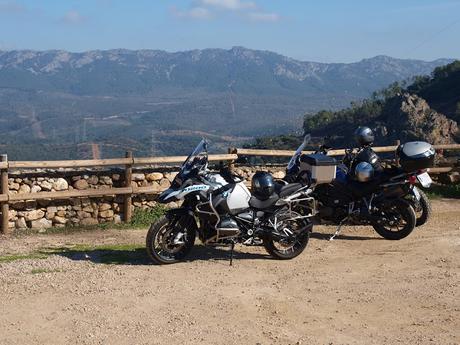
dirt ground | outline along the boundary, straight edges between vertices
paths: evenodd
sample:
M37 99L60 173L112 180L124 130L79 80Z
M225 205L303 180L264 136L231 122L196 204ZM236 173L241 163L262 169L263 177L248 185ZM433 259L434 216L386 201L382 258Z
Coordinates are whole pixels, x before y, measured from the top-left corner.
M166 266L154 266L144 260L115 265L102 264L90 256L70 257L53 255L46 259L29 259L0 264L0 344L300 344L460 344L460 202L447 200L434 201L434 217L430 224L416 230L405 240L390 241L379 238L370 227L347 227L336 241L328 242L321 235L335 231L332 227L317 227L307 248L301 256L291 261L272 261L261 248L239 247L233 267L229 266L227 250L195 247L188 262ZM16 238L0 238L0 254L25 253L45 247L75 244L144 243L145 231L114 230L84 233L27 236Z

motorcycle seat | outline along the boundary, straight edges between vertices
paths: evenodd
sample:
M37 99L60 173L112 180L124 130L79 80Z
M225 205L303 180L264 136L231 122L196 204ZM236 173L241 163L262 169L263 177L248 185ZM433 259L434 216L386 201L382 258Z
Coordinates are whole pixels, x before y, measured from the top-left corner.
M284 184L286 185L279 184L275 185L275 190L277 194L278 194L280 198L283 198L292 194L299 189L302 188L302 184L300 183L291 183L289 184Z
M254 208L260 210L268 208L274 205L279 199L278 195L275 193L265 200L260 200L253 196L251 197L249 201L249 205Z

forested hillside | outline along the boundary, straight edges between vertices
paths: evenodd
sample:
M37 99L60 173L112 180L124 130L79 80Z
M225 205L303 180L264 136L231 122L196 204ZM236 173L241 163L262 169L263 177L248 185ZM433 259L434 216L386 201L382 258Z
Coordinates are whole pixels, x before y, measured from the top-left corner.
M437 68L428 76L416 77L410 85L405 82L396 82L381 90L373 93L371 97L359 102L352 102L350 107L338 111L322 110L313 115L305 114L302 132L311 134L316 140L325 142L334 146L348 146L352 144L353 131L359 126L369 126L374 130L376 137L376 144L392 144L397 138L403 141L416 140L424 140L434 143L445 143L460 142L460 138L457 121L460 120L460 60ZM300 136L285 136L259 138L250 146L260 148L293 148L301 141Z

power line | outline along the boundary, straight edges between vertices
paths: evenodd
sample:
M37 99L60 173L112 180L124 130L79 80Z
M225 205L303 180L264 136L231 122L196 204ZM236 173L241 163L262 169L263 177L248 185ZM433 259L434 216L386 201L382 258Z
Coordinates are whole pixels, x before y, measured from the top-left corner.
M460 22L460 19L457 19L447 25L441 29L437 31L430 36L426 39L415 46L406 53L411 53L418 49L422 46L429 42L439 35L440 34L446 31L452 27L456 24Z

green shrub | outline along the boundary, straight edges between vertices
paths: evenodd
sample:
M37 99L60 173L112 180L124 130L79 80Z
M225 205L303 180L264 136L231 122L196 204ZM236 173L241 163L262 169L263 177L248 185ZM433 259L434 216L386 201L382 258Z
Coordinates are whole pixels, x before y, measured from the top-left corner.
M141 227L148 226L155 221L165 214L166 207L158 203L156 206L150 209L142 210L144 209L136 209L132 217L130 225L134 227Z

